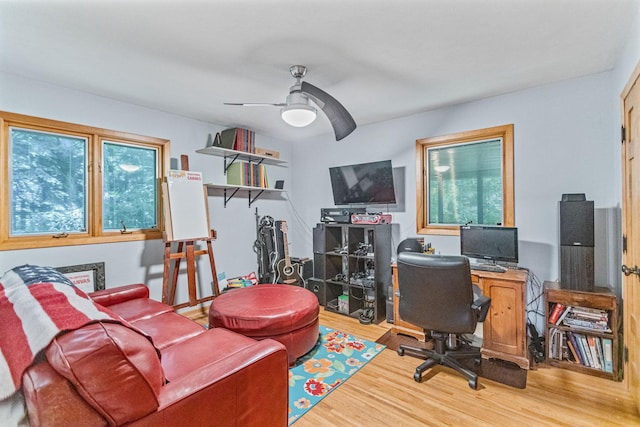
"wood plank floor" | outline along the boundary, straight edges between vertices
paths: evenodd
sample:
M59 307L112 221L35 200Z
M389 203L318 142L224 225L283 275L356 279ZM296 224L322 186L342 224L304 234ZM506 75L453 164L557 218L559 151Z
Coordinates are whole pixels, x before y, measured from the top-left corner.
M640 416L622 383L555 368L542 367L529 371L526 389L517 389L479 377L478 390L469 389L466 379L443 367L436 367L425 373L422 384L413 381L413 373L420 360L409 356L399 357L396 352L387 349L346 382L324 399L293 425L297 427L334 426L430 426L453 425L500 426L534 425L541 426L640 426ZM375 342L391 326L385 323L378 325L361 325L357 320L321 309L320 324ZM206 313L191 312L187 316L206 324Z

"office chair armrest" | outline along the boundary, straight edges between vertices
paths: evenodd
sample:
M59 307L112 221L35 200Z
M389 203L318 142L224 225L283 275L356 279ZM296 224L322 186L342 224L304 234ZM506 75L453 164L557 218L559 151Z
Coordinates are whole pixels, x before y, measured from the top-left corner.
M488 296L480 295L474 301L472 305L472 309L476 310L478 314L477 320L480 322L484 321L487 315L490 305L491 300Z

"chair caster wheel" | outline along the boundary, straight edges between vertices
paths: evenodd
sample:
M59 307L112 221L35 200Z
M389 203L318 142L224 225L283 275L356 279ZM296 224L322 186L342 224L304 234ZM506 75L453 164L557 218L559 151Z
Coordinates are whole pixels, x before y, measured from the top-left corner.
M403 348L398 348L397 350L397 354L400 356L404 356L405 352Z
M480 366L481 364L481 358L478 358L474 359L474 361L476 366Z
M415 372L417 373L414 373L413 378L416 382L420 383L422 379L422 377L419 373Z
M477 388L478 383L477 382L477 378L473 378L475 379L469 379L468 383L470 388L476 390Z

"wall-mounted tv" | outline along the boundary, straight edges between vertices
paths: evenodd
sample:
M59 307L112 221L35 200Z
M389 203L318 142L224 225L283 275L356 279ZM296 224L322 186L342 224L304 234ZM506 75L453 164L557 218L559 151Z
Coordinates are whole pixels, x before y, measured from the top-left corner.
M518 235L517 228L513 227L491 226L460 226L460 236L461 254L471 258L493 261L493 262L500 261L514 263L518 263Z
M334 167L329 168L334 202L336 206L356 204L395 204L396 201L391 160Z

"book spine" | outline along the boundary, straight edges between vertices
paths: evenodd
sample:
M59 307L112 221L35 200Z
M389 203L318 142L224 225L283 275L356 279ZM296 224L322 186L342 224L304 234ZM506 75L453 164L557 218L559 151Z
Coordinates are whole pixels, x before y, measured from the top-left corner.
M573 308L574 307L568 306L562 311L562 312L558 319L557 319L555 323L556 325L560 325L561 323L564 319L567 316L572 312Z
M601 366L597 356L597 352L596 347L595 340L593 336L587 336L587 341L590 353L591 353L591 359L593 362L592 367L596 369L601 369Z
M594 367L594 363L592 359L591 354L587 340L585 336L581 334L577 334L576 338L577 338L581 348L585 361L585 366L590 367Z
M603 349L604 369L605 372L612 373L613 371L613 359L612 350L613 346L612 344L612 340L608 338L602 338Z
M567 345L570 351L571 357L572 357L571 361L573 361L577 363L581 363L576 349L575 348L573 343L567 333Z
M549 342L547 343L548 347L548 356L551 360L556 358L555 351L555 342L557 338L558 330L559 329L550 329L549 332Z
M570 352L566 335L567 334L563 331L562 331L560 343L560 359L563 360L570 360Z
M232 185L243 185L242 167L242 163L234 163L228 167L226 173L227 180L227 184Z
M596 353L598 357L598 360L600 364L600 369L605 372L605 364L601 338L597 337L595 337L595 341Z
M564 307L564 305L560 303L555 303L549 315L549 317L548 322L554 324L555 324L559 317Z
M576 338L572 332L567 332L568 337L574 348L576 352L577 358L576 358L579 363L586 366L586 364L579 345L576 339Z
M240 134L241 130L238 128L236 128L235 131L234 138L234 142L233 149L237 151L241 151L240 138Z

